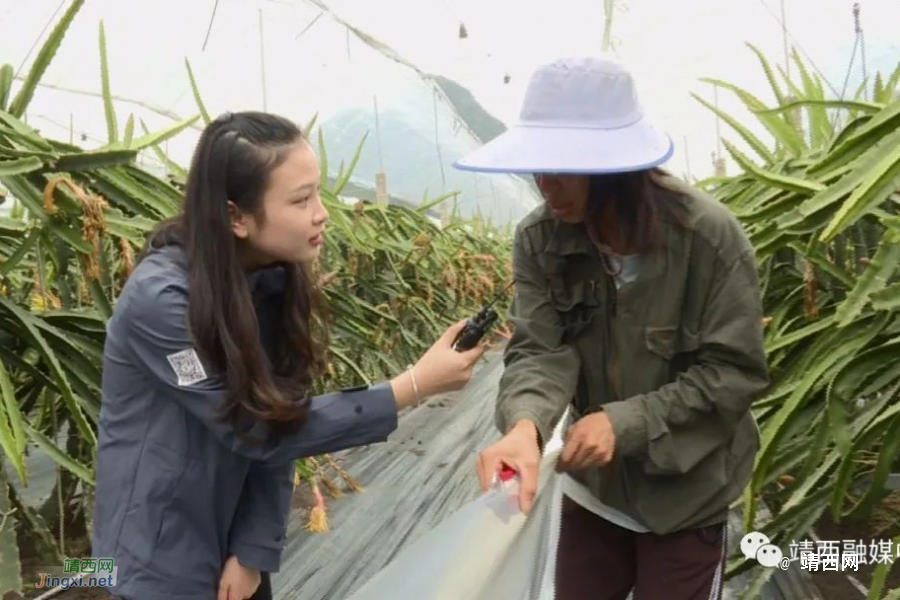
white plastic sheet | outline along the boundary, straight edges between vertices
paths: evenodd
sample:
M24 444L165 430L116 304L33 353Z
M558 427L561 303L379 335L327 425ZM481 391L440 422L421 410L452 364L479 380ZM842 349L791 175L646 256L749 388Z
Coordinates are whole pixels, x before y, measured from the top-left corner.
M518 509L518 484L515 480L496 484L491 490L460 509L437 527L403 550L383 569L353 594L348 600L542 600L552 600L554 596L554 575L561 519L563 480L553 469L560 453L560 427L548 444L539 469L538 496L528 517Z

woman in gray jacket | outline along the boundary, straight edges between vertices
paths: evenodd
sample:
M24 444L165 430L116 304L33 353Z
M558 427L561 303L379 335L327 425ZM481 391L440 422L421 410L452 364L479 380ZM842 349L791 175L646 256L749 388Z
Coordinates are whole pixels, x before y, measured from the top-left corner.
M144 253L123 290L108 326L104 358L93 545L93 556L114 559L116 581L108 590L128 600L236 600L271 597L267 573L278 570L290 508L294 459L382 441L396 428L398 410L434 393L458 389L468 381L473 365L483 353L482 347L459 353L450 348L464 321L450 327L413 367L388 382L310 398L311 381L323 371L327 337L320 298L308 269L320 252L328 214L319 197L320 172L314 151L294 124L277 116L260 113L225 114L205 128L193 156L182 215L160 224L149 238Z

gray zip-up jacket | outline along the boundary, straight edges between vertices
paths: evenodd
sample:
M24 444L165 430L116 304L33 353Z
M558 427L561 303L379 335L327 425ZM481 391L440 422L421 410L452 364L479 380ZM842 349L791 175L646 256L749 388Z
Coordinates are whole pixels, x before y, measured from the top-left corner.
M294 459L383 441L398 425L395 401L389 383L314 397L307 422L296 435L272 436L260 422L249 433L259 441L237 436L228 422L221 421L216 412L227 396L225 378L195 352L188 327L188 269L182 248L173 245L154 250L138 265L125 286L108 324L104 357L92 556L113 559L117 570L117 586L108 590L129 600L215 600L223 563L233 553L241 563L264 571L278 571L292 496ZM269 352L280 331L283 271L271 267L249 276L263 344Z

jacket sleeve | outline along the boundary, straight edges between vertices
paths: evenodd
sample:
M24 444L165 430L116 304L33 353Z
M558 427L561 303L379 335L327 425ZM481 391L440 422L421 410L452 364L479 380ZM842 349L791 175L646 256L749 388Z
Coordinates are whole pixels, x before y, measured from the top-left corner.
M713 276L702 309L696 360L672 382L653 392L602 405L609 416L616 436L616 454L644 460L645 472L656 474L676 474L688 472L705 457L733 437L740 421L745 418L754 399L767 387L769 380L763 342L762 321L763 317L756 265L752 248L747 242L742 252L728 264L722 264L718 256L712 266Z
M496 416L498 428L505 433L519 420L525 419L534 421L544 444L548 441L556 424L575 393L580 366L580 358L573 347L564 342L564 326L560 315L551 303L549 285L535 258L524 232L520 229L516 232L512 256L515 292L508 315L509 319L515 330L505 349L504 358L505 369L500 382Z
M236 556L242 565L271 573L278 572L285 542L293 488L294 463L268 464L253 461L250 466L229 533L228 553Z
M188 298L185 288L159 277L136 281L118 317L126 338L125 342L135 363L163 399L180 404L186 412L202 422L219 441L233 452L253 460L272 463L283 463L302 457L334 452L353 447L384 441L397 426L397 412L391 386L385 383L354 391L344 391L313 397L306 422L296 434L271 435L262 423L257 423L247 436L238 436L230 422L220 418L218 411L227 398L226 378L201 359L194 349L187 324Z

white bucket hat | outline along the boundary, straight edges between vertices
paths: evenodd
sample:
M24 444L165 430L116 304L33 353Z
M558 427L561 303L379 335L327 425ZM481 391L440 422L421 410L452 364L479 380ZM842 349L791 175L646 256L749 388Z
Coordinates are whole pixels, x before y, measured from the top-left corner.
M457 169L474 171L517 173L577 173L581 174L627 172L648 169L663 163L671 157L674 147L670 138L647 120L638 99L632 77L622 64L607 57L572 57L559 59L538 69L531 77L520 114L519 123L487 144L454 164Z

